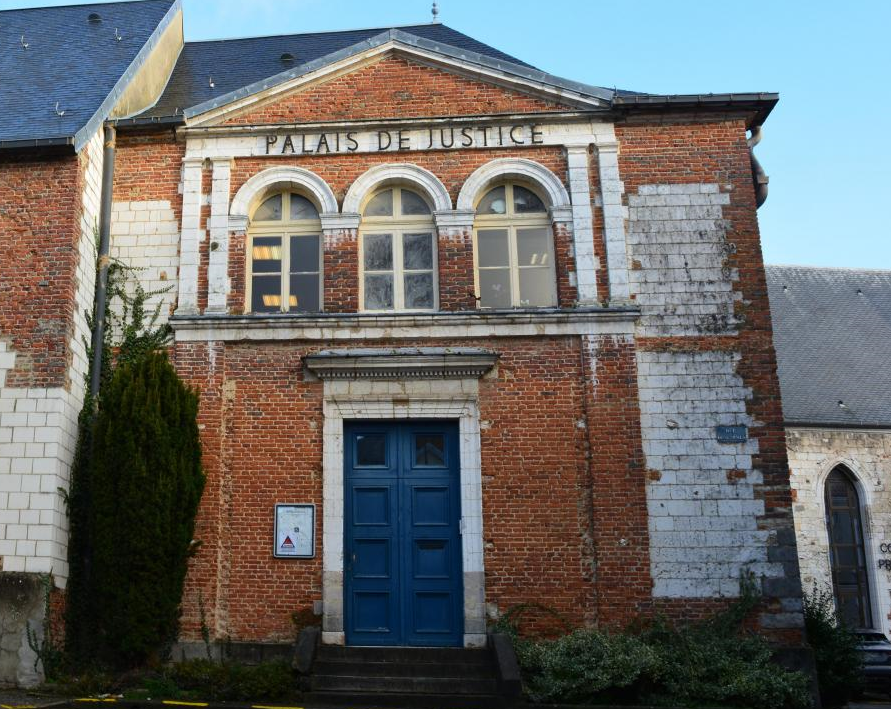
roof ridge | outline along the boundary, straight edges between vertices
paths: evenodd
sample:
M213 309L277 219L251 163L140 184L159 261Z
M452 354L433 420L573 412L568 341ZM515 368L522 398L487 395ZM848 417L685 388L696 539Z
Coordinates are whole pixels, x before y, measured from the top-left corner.
M472 37L441 23L412 23L414 24L360 27L336 30L321 30L309 32L289 33L266 35L258 35L231 37L190 41L185 42L186 45L207 44L221 42L260 39L269 39L291 37L301 37L326 34L344 34L352 32L369 32L374 31L381 33L396 29L403 29L417 27L440 26L473 39Z
M112 0L109 2L99 2L83 3L73 2L68 4L47 6L42 6L22 8L11 8L0 11L0 13L21 12L26 12L38 10L55 10L76 7L81 7L86 8L113 5L137 4L151 2L166 2L172 5L177 0Z
M834 270L838 271L861 272L892 273L891 269L886 269L862 267L836 266L821 266L797 264L765 264L765 268L795 268L813 270L827 271Z

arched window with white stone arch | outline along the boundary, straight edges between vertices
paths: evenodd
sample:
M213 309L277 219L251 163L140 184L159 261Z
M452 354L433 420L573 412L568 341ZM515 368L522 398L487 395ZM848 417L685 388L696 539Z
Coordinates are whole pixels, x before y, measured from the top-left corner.
M556 307L558 299L553 222L559 219L566 219L570 206L568 194L559 179L545 167L533 161L518 159L499 159L485 165L472 174L462 189L458 201L458 210L469 209L474 211L474 252L475 288L480 308L496 309Z
M344 203L344 213L356 212L361 215L359 231L359 277L360 309L369 312L404 311L434 311L438 309L437 248L437 234L434 214L451 209L451 201L442 183L431 173L415 165L399 164L374 167L357 179L348 191Z
M253 313L314 313L322 310L323 276L322 232L324 219L337 214L337 203L328 185L315 174L302 168L286 167L266 170L250 178L237 192L230 209L230 222L241 222L246 230L246 263L245 298L246 311Z

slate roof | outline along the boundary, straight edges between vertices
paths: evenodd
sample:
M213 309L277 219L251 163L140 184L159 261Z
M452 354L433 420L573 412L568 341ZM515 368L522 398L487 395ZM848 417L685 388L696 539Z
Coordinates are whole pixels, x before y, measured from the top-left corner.
M294 66L307 64L337 52L345 50L391 29L397 29L408 34L532 69L530 65L442 24L423 24L408 26L360 29L354 30L193 42L187 42L163 94L155 106L143 113L140 117L163 117L182 114L183 110L206 102L286 71L292 67L279 59L288 52L294 57Z
M34 141L79 143L97 128L106 115L94 120L101 108L107 113L113 105L103 105L177 0L142 0L135 2L120 2L0 11L0 119L0 145L18 142L31 145ZM98 13L103 21L95 24L88 21L90 13Z
M799 424L885 428L890 426L890 271L792 266L767 266L766 271L785 422Z

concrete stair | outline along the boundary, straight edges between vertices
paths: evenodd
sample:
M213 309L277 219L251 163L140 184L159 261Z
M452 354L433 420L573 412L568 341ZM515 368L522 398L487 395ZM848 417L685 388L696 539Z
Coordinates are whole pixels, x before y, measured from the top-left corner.
M495 709L506 706L501 693L497 666L491 649L427 648L398 648L319 646L309 679L310 692L304 699L332 705L361 705L365 707L404 707L409 708L448 707L452 709Z

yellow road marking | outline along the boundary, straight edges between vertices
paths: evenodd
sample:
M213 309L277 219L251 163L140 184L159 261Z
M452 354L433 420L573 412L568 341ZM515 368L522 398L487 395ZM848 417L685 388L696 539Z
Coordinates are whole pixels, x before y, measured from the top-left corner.
M279 706L257 705L251 705L251 709L303 709L303 707L293 707Z
M94 703L113 703L117 702L117 698L78 698L73 700L77 702Z
M192 702L169 700L164 700L161 702L165 705L178 706L201 707L207 707L209 703L203 702Z

